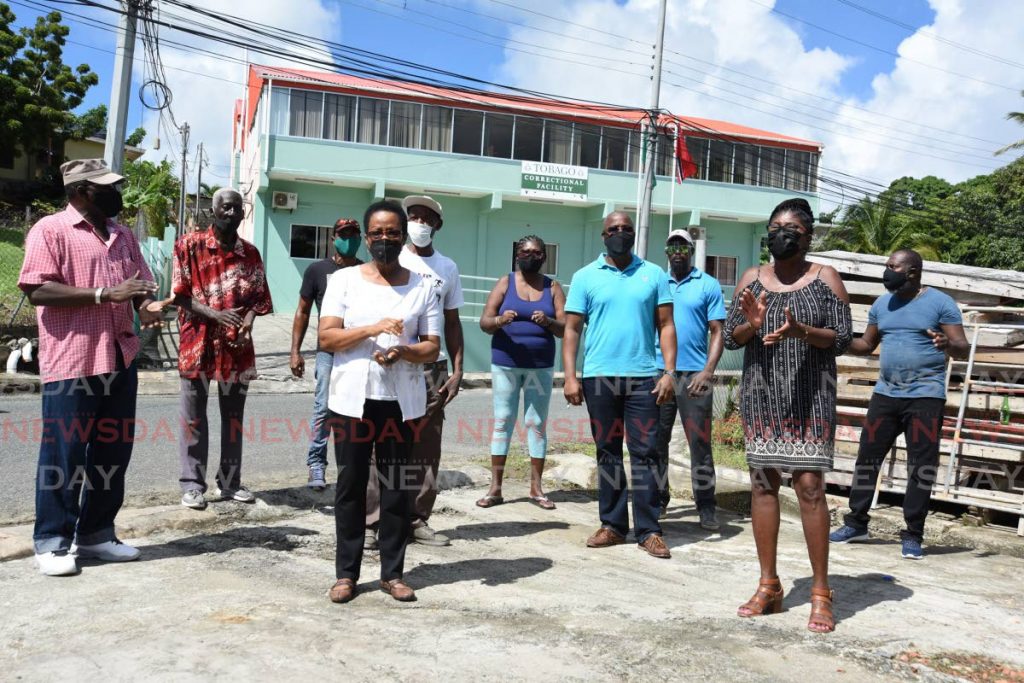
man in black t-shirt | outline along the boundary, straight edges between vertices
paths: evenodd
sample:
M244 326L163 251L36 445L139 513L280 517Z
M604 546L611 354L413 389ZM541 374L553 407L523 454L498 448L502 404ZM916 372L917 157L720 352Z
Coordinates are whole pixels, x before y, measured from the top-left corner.
M291 346L290 368L294 376L303 377L305 363L301 353L301 346L308 327L312 307L315 302L319 314L329 276L339 269L363 263L355 256L361 244L360 229L358 222L352 219L342 218L336 222L334 229L333 256L310 265L305 271L299 294L300 296L293 323ZM310 422L311 438L307 457L308 475L307 486L319 491L326 487L325 473L327 462L326 452L329 430L327 423L327 402L329 383L333 360L333 353L320 351L317 344L315 371L316 385L313 415Z

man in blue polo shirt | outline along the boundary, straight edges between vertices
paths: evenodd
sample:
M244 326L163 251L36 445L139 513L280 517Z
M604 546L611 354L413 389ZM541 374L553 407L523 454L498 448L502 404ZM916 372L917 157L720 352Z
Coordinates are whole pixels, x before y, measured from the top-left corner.
M687 230L681 229L669 233L665 249L669 263L669 289L673 302L674 320L678 344L674 377L675 392L672 398L661 405L657 445L659 461L659 478L661 513L665 512L670 500L667 468L669 445L677 411L683 424L690 452L692 490L702 529L713 531L718 530L715 499L715 472L711 446L713 395L712 387L713 377L724 348L723 326L726 314L720 282L691 265L693 242ZM657 350L658 363L663 362L660 345Z
M615 212L605 217L602 234L607 252L574 274L565 306L566 319L563 343L564 393L569 404L580 405L585 399L597 450L600 527L587 541L588 548L607 547L624 543L629 525L627 504L628 492L624 469L622 448L625 437L630 455L634 526L634 533L639 547L655 558L670 558L658 521L659 503L656 443L659 405L673 396L672 372L675 367L676 338L667 276L661 268L632 254L635 232L631 218L623 212ZM587 328L581 384L576 371L578 345L584 323ZM664 350L664 366L657 365L655 354L656 331Z
M870 400L861 438L849 500L850 511L843 526L832 532L829 537L832 544L868 540L869 511L882 462L900 434L905 436L907 453L907 482L903 505L906 528L901 534L902 557L921 560L924 525L938 465L941 430L946 400L945 371L947 354L960 358L967 356L968 344L963 330L961 313L951 297L931 287L922 287L922 258L916 251L905 249L894 252L887 261L882 283L889 292L876 299L870 310L864 335L850 343L849 352L856 355L870 355L881 342L880 375Z

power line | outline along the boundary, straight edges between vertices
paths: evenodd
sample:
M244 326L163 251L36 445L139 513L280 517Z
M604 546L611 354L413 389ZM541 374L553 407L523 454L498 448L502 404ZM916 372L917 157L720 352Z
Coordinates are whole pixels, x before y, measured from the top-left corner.
M938 42L954 47L974 55L983 57L1007 65L1024 68L1024 64L979 49L973 46L954 41L920 27L916 27L872 9L865 7L850 0L835 0L841 3L861 12L910 31L927 37Z
M783 16L826 33L869 49L938 71L964 79L998 88L1009 90L1017 92L1019 88L996 83L965 74L949 70L929 63L914 59L860 40L832 30L799 17L782 11L772 6L764 4L758 0L747 0L751 3L767 9L773 13Z

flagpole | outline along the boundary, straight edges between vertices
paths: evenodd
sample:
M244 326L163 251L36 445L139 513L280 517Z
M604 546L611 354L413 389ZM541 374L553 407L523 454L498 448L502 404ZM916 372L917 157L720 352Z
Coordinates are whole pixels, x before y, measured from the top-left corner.
M673 177L671 185L670 198L669 229L670 234L673 229L675 206L674 202L675 188L677 183L681 178L679 170L679 162L677 154L677 144L679 133L678 125L674 123L667 124L674 130L672 147L673 161L672 167L673 171Z

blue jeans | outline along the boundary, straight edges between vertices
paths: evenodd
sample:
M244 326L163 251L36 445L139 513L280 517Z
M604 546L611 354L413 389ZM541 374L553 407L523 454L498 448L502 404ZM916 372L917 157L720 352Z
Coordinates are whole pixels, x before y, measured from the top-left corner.
M327 447L330 431L330 427L327 422L328 412L328 401L330 378L333 362L333 352L317 351L315 365L315 374L316 384L314 396L313 413L310 422L311 438L307 458L307 466L311 467L315 465L326 468L327 464Z
M519 404L519 396L522 391L524 403L523 423L527 431L528 448L531 458L544 459L546 452L547 443L546 430L547 418L553 383L553 368L538 368L534 369L506 367L491 364L494 420L494 427L491 440L491 456L507 457L511 437L514 430Z
M105 374L42 384L42 413L43 427L36 483L36 515L33 538L36 554L69 549L74 540L81 545L94 545L115 539L114 520L124 500L125 475L131 456L135 431L137 376L135 363L125 369L119 361L120 370Z
M656 442L658 432L659 410L653 390L656 384L655 377L596 377L582 379L583 393L589 413L593 437L597 448L598 469L599 509L601 524L624 536L628 533L628 488L625 475L622 450L624 438L630 455L634 528L635 539L641 544L652 533L662 533L658 518L660 507L660 496L658 484L658 462Z

